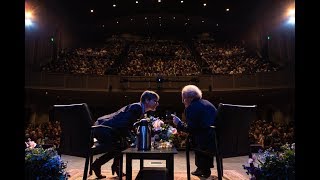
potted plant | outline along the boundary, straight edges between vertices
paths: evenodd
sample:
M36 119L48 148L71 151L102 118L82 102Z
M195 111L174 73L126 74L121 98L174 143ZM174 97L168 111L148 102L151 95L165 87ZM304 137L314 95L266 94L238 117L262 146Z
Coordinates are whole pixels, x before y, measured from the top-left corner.
M63 180L67 179L67 174L65 170L68 164L64 162L58 154L56 150L53 148L43 149L42 147L38 147L36 148L26 148L25 151L25 179L30 180Z
M295 180L295 144L293 143L292 145L286 144L281 147L281 151L275 152L270 148L264 151L259 151L257 156L253 155L252 158L249 158L248 163L242 167L247 170L247 174L251 176L250 179L253 180L290 180Z

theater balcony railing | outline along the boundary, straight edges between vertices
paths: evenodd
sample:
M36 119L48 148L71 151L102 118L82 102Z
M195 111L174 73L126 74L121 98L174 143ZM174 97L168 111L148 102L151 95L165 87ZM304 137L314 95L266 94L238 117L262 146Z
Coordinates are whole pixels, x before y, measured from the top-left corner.
M259 73L252 75L214 75L192 76L171 76L162 78L161 82L159 82L157 77L133 76L123 76L111 75L107 76L89 75L78 75L64 74L40 72L26 72L25 77L25 88L34 89L74 90L85 91L105 91L122 92L120 91L133 92L147 89L152 90L160 90L170 92L170 91L175 92L180 91L183 86L189 84L194 84L200 87L204 91L222 91L245 90L263 89L286 88L294 88L295 84L294 73L290 73L286 71L280 71L276 72Z

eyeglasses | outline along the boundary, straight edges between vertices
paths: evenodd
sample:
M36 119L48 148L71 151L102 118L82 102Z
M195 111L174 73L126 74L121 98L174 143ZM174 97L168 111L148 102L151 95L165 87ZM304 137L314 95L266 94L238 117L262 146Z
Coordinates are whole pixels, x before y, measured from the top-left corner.
M159 103L159 101L154 99L153 100L155 103Z

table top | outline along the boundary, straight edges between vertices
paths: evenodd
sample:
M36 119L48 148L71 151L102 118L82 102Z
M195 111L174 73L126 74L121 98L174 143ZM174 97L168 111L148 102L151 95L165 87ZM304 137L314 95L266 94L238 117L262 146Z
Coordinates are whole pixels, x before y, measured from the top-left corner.
M175 149L177 148L171 147L173 148L158 148L156 149L152 148L149 150L138 150L138 148L129 148L121 152L127 154L129 153L134 154L141 154L139 153L148 154L162 154L166 153L171 154L176 154L179 152Z

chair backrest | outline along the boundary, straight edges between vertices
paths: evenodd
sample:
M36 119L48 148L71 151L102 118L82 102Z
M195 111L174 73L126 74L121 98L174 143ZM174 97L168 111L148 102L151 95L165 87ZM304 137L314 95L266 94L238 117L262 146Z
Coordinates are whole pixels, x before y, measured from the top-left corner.
M69 155L82 157L86 157L86 155L90 141L91 126L93 125L93 122L90 111L86 103L82 103L80 104L58 105L54 105L54 116L55 120L60 121L61 131L60 140L59 153Z
M224 104L220 103L218 107L218 111L217 118L215 124L216 128L220 155L223 157L233 157L237 156L248 155L250 150L249 133L250 125L252 121L256 118L256 105L244 105Z

